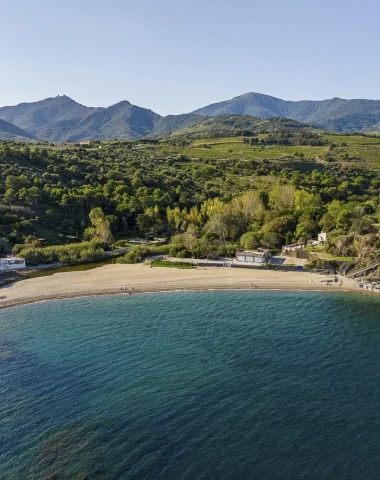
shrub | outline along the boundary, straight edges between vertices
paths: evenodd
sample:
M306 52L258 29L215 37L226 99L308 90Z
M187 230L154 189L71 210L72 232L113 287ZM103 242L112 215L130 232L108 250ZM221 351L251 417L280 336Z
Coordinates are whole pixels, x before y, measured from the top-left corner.
M154 267L163 267L172 268L187 269L191 269L195 268L191 263L185 262L174 262L159 260L155 260L151 262L151 266Z
M75 244L33 248L29 247L23 248L18 252L19 256L25 258L27 264L34 265L41 263L49 263L57 261L64 263L69 263L86 262L96 260L104 251L99 244L91 242L83 242Z
M142 245L136 246L131 248L126 254L126 255L118 259L117 263L131 264L135 264L147 257L151 256L167 254L169 251L169 245L165 245L157 246L153 245L149 246Z

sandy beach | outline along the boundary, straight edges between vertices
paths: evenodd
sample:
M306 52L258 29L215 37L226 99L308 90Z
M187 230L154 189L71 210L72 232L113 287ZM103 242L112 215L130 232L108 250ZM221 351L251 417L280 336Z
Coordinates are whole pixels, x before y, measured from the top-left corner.
M354 281L340 276L338 282L328 286L320 280L328 278L318 274L306 272L286 272L255 269L240 269L212 267L203 269L150 268L144 264L130 265L116 264L109 265L86 271L78 271L66 273L59 273L49 276L23 280L0 290L0 309L12 306L39 301L95 295L110 294L120 294L184 290L233 289L270 289L295 290L346 291L360 291L354 286Z

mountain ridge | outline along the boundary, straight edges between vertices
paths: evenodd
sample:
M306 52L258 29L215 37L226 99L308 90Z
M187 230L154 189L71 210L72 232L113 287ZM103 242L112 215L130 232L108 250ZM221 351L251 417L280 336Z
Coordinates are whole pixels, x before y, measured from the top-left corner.
M223 114L246 114L263 118L279 116L314 125L316 127L341 131L368 131L380 121L380 100L358 99L343 99L336 97L324 100L308 100L292 101L253 92L249 92L231 99L209 105L198 109L191 113L198 115L203 115L208 117Z
M28 132L24 130L9 122L3 121L5 120L0 119L0 140L18 140L25 141L36 140L36 138Z
M47 98L36 102L0 107L0 118L20 129L35 139L61 142L65 141L121 139L130 140L147 137L164 137L181 130L193 127L203 119L223 115L247 115L264 119L275 117L285 118L327 130L352 132L378 131L380 123L380 100L360 99L343 99L336 97L325 100L303 100L297 101L285 100L261 93L249 92L231 99L214 103L185 114L162 116L149 109L137 106L126 100L121 101L108 107L89 107L81 104L65 95Z

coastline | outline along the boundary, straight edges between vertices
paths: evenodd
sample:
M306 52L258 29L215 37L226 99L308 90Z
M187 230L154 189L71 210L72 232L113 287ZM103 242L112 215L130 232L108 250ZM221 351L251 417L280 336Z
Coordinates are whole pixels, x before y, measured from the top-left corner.
M74 298L118 294L122 295L182 291L237 290L269 290L335 292L362 292L355 285L353 280L339 276L339 283L328 286L320 281L326 277L318 274L307 272L285 272L256 269L234 269L218 267L211 267L204 269L194 269L184 270L172 268L151 268L142 264L131 265L115 264L100 267L92 270L60 273L51 276L34 278L20 281L4 288L0 289L0 309L26 305L32 303Z

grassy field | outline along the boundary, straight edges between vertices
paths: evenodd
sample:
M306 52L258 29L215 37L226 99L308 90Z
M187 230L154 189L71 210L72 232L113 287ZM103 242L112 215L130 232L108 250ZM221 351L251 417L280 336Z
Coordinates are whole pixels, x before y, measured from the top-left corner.
M329 141L336 144L341 145L342 143L346 144L350 146L355 145L380 145L380 138L376 138L359 135L338 135L324 134L323 137Z
M275 145L248 145L243 142L243 137L234 137L199 139L192 140L191 145L183 147L162 144L155 149L165 155L183 155L195 161L237 160L235 161L247 160L276 162L287 160L292 157L296 160L321 162L334 161L345 164L355 164L362 167L379 169L380 165L380 138L361 136L323 134L322 138L328 143L323 146L297 146Z
M351 262L355 260L353 257L345 256L335 256L331 254L324 252L320 252L314 251L316 252L311 251L318 259L335 261L342 262Z
M368 166L372 166L378 168L380 167L380 144L376 145L361 145L358 144L343 148L348 154L358 158L368 164Z
M187 269L194 269L195 267L191 263L185 262L173 262L162 260L154 260L150 263L152 267L164 267L168 268Z
M171 145L165 141L158 145L143 144L134 146L133 150L154 156L161 155L165 157L175 157L181 155L185 156L192 160L201 162L211 160L235 160L276 161L292 157L300 157L304 160L324 161L328 155L344 163L353 162L370 167L380 167L380 137L371 137L360 135L337 135L326 133L320 135L328 144L322 146L272 145L248 145L243 142L243 137L238 136L215 138L189 139L190 145L186 146ZM72 147L56 147L50 145L43 147L49 149L69 149ZM267 134L259 134L258 138L265 138ZM95 152L99 147L89 148ZM343 158L347 154L349 158Z
M329 146L316 147L306 146L280 146L276 145L262 146L251 146L235 141L215 142L215 139L207 139L207 141L203 140L200 144L194 142L194 146L183 147L171 146L166 145L162 147L162 154L177 155L181 154L192 159L223 159L246 160L250 159L258 161L263 160L278 160L288 156L303 155L305 159L317 159L322 155L328 153Z

